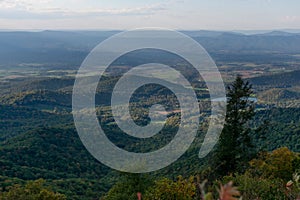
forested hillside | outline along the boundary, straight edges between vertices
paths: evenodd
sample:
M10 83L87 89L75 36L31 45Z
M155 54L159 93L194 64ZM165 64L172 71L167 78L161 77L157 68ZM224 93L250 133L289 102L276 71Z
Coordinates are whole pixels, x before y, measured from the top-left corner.
M137 192L143 199L156 200L191 200L198 199L211 200L215 199L234 200L240 196L244 199L279 200L298 200L300 193L299 181L300 167L300 78L300 34L277 32L249 35L230 32L191 31L185 32L203 45L215 60L223 78L227 89L227 108L226 123L217 145L205 158L200 159L198 155L208 127L211 105L209 91L204 81L184 59L176 58L173 54L160 51L147 50L134 52L123 56L112 64L100 81L95 94L96 114L100 124L109 140L126 151L143 153L162 148L172 140L177 132L181 117L179 102L175 95L167 88L151 83L136 90L129 105L134 122L142 127L151 122L148 109L155 104L163 105L168 118L160 132L153 137L140 139L128 135L117 126L110 107L112 90L122 75L135 66L152 61L168 63L190 80L199 102L201 112L199 116L200 123L196 137L189 149L175 162L169 166L158 171L145 174L130 174L118 172L107 167L95 159L86 149L80 139L74 124L72 112L72 93L76 72L83 59L96 44L118 31L69 31L44 31L42 32L0 32L0 199L14 200L23 199L93 199L116 200L137 199Z

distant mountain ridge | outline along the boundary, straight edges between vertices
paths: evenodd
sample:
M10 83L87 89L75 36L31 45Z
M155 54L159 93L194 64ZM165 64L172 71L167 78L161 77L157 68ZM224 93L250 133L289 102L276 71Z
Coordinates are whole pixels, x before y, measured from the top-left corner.
M15 65L19 65L25 63L39 63L44 65L69 67L74 68L78 67L90 51L98 44L105 39L119 32L120 31L52 31L30 32L19 31L21 32L0 32L0 66ZM182 33L187 34L197 41L207 49L209 53L216 52L235 52L239 53L256 52L276 52L284 54L292 53L295 54L300 54L300 34L280 31L275 31L267 33L246 35L238 32L216 31L209 31L202 30L198 31L182 31Z
M256 34L254 35L269 36L296 36L300 35L300 31L299 33L292 33L284 31L273 31L269 32L261 34Z

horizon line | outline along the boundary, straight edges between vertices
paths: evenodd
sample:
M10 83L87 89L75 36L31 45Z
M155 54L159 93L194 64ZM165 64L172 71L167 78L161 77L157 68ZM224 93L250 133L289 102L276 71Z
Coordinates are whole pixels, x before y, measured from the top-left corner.
M248 35L263 34L274 32L279 31L277 32L282 32L294 34L300 34L300 29L294 28L296 29L286 28L281 28L279 29L231 29L233 30L216 29L173 29L176 31L183 32L196 31L194 32L201 31L216 32L216 33L220 32L229 33L236 33ZM134 29L0 29L0 32L44 32L48 31L67 32L86 32L90 31L101 32L120 32L132 30Z

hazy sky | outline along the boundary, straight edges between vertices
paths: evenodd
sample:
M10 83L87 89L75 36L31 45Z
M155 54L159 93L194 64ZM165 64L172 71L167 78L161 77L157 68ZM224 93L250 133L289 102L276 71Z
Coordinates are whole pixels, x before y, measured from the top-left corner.
M0 0L0 29L127 29L147 27L160 27L176 29L196 29L229 30L252 29L260 30L271 29L300 29L300 0Z

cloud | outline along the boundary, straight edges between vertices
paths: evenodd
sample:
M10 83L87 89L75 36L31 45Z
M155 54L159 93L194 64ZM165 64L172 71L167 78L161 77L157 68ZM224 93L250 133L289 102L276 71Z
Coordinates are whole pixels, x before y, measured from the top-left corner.
M116 9L112 8L90 9L75 10L63 9L55 8L45 9L41 11L36 11L36 13L59 13L66 16L82 16L86 15L90 16L99 15L145 15L154 14L155 12L165 10L165 8L160 5L149 5L140 7L124 8L120 8Z
M9 9L26 10L31 10L35 8L35 7L39 7L44 5L44 6L52 2L50 1L52 0L41 0L37 1L33 0L0 0L0 9Z
M297 28L300 22L300 16L298 15L283 15L285 16L281 16L278 20L279 23L285 26L294 25L292 26L297 25Z
M282 21L287 22L294 22L299 20L300 18L299 16L294 16L296 15L290 16L291 15L288 15L284 16L284 17Z
M63 7L55 6L54 2L50 0L38 0L40 1L32 0L0 0L0 17L5 18L13 18L15 19L19 17L26 18L58 18L65 17L63 18L74 17L96 16L113 15L151 15L157 12L161 11L166 10L166 5L162 3L153 4L136 7L112 8L90 8L72 9L69 7Z

